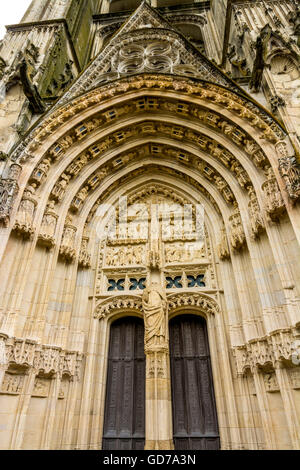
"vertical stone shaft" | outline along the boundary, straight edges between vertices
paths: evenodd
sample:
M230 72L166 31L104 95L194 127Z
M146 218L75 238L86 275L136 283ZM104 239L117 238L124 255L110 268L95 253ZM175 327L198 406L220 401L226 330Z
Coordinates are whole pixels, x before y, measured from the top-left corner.
M169 351L168 345L164 347L159 346L149 349L145 348L146 360L146 437L145 450L169 450L174 449L173 441L172 422L171 391L170 374Z

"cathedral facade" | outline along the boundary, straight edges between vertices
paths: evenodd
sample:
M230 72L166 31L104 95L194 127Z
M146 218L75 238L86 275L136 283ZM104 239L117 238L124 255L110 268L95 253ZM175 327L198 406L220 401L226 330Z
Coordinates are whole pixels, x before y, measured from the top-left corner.
M20 24L9 25L0 46L0 449L212 449L300 449L300 9L297 0L148 0L33 0Z

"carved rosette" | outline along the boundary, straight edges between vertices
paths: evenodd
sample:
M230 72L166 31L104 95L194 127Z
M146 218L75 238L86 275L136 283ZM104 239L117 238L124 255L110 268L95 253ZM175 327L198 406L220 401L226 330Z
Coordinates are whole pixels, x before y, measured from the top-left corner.
M286 188L290 198L294 201L297 201L300 197L300 165L297 160L295 156L286 157L288 156L279 159L279 171L285 183Z
M58 215L54 212L53 208L54 204L51 204L46 211L43 217L40 233L38 237L38 243L48 248L52 248L55 244L55 235L57 223Z
M75 258L76 257L76 253L74 248L76 232L77 232L77 228L75 226L67 224L64 229L62 241L60 248L59 254L62 258L68 262L72 262Z
M284 201L276 179L275 175L270 171L268 175L268 178L262 186L262 190L264 191L265 197L265 203L266 211L269 216L272 220L277 220L279 216L280 216L284 213L286 209Z
M237 250L241 250L244 246L246 242L246 239L240 212L238 207L236 206L234 211L232 215L229 217L230 231L230 241L233 248L233 249Z
M250 201L248 205L249 209L250 220L251 226L251 233L253 238L257 238L261 232L265 229L263 218L260 209L256 195L254 191L253 187L250 187L249 192Z

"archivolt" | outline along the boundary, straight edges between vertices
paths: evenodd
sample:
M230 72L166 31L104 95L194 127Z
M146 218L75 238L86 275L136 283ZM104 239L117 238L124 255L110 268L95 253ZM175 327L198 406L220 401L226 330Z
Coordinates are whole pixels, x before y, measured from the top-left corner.
M144 75L123 79L92 91L50 113L32 130L12 156L17 161L26 161L29 156L34 157L25 164L21 179L28 182L23 199L31 199L34 206L39 205L39 210L33 209L37 217L35 224L39 227L49 197L56 202L58 225L63 228L68 211L72 211L81 227L83 213L94 214L96 206L117 186L123 185L143 171L142 166L154 169L153 165L159 165L166 172L194 187L215 207L216 211L240 220L239 210L243 211L248 221L248 205L258 214L263 203L261 184L267 184L266 192L269 197L275 191L276 197L270 210L277 214L284 206L278 185L283 189L283 181L279 178L277 159L274 155L274 142L279 156L288 152L288 142L279 140L285 138L284 131L273 117L251 100L213 84L199 80L162 76ZM254 223L260 227L264 226L261 216L256 214ZM20 205L21 197L19 193L15 207ZM264 138L264 151L259 145ZM35 195L32 183L38 187ZM222 196L223 203L217 195L218 190ZM65 225L71 225L67 217ZM87 204L88 212L82 208ZM18 219L15 226L19 230Z
M144 74L139 76L119 80L108 85L94 90L76 99L43 117L39 123L31 130L12 154L12 160L22 159L26 160L30 153L36 151L44 142L47 137L52 136L50 141L61 137L65 131L74 125L78 124L84 119L92 116L106 107L114 107L116 103L125 102L130 99L150 94L160 96L166 101L171 98L190 103L187 111L178 108L176 112L192 116L198 113L196 103L209 110L219 112L221 116L230 118L237 125L249 130L250 134L263 137L271 142L276 142L285 137L285 132L275 119L256 103L231 91L225 89L219 85L211 84L202 80L182 78L176 78L164 75L153 75Z

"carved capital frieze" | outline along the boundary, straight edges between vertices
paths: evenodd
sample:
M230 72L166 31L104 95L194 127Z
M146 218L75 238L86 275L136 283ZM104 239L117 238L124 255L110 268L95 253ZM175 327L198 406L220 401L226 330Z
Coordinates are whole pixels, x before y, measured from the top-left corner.
M261 338L254 339L241 346L233 348L233 353L235 357L238 374L244 374L247 369L253 371L257 368L271 368L275 369L279 363L292 365L294 362L295 354L295 350L297 350L299 356L299 340L297 340L290 329L283 329Z
M63 350L59 347L42 345L27 339L9 338L7 339L0 336L0 362L7 367L11 366L16 370L24 370L33 369L38 373L49 376L56 374L69 377L70 379L79 378L81 365L83 358L83 353L76 351L69 351Z

